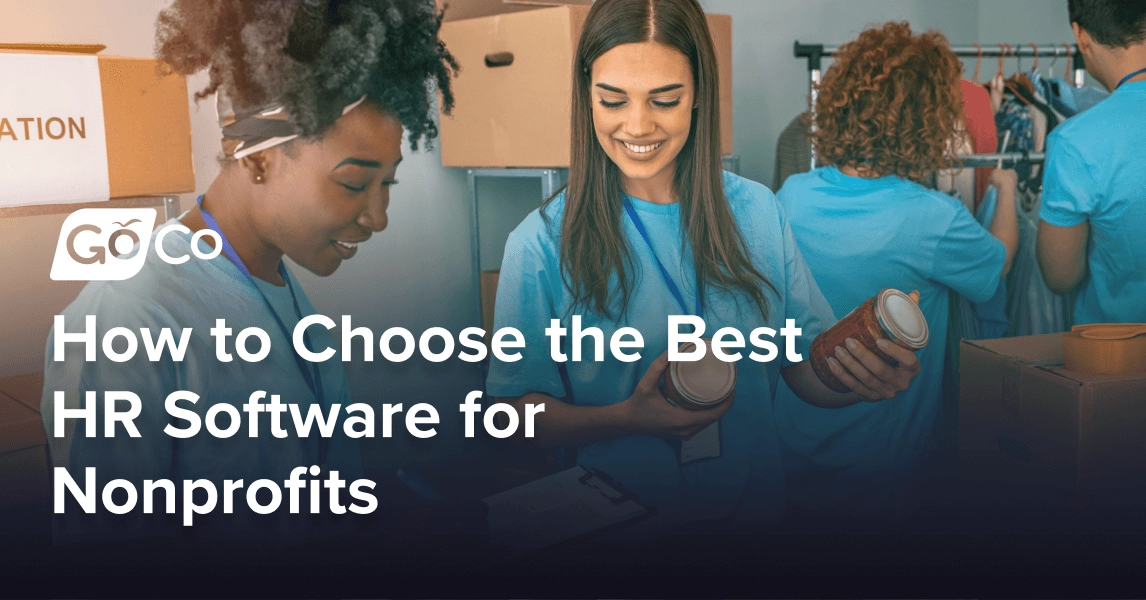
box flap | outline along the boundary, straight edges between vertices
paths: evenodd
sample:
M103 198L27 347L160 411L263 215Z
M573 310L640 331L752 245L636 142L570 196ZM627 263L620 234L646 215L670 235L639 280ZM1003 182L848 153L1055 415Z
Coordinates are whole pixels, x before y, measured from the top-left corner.
M963 340L963 344L977 347L1017 362L1041 369L1046 372L1075 381L1081 384L1102 384L1127 381L1146 380L1146 373L1119 375L1107 375L1086 373L1068 370L1063 367L1063 334L1052 334L984 340Z
M29 52L34 52L38 53L43 52L77 54L96 54L107 48L101 44L61 44L39 43L0 43L0 50L6 51Z
M9 452L44 444L46 443L46 437L40 416L17 401L0 393L0 453Z
M963 340L965 344L973 345L1022 363L1034 366L1054 366L1063 364L1063 346L1061 334L1047 334L1043 335L981 340Z

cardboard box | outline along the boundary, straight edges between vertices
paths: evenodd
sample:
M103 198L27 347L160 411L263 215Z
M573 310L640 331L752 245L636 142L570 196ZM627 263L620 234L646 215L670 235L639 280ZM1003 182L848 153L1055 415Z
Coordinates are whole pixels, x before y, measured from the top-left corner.
M191 128L186 77L162 73L160 62L154 59L107 56L97 56L106 138L108 178L111 198L117 198L194 192L195 186L191 140ZM36 45L32 44L0 44L0 52L7 54L71 55L97 53L103 46ZM21 124L9 123L21 138L25 137ZM60 197L58 203L68 203L74 199ZM0 114L0 118L23 116Z
M7 377L0 379L0 395L5 395L17 401L38 414L40 410L40 405L44 380L43 373L37 372Z
M499 278L499 270L485 271L480 273L480 296L482 315L482 326L486 333L487 346L492 337L494 322L497 289Z
M50 498L50 470L45 432L39 410L43 378L42 373L32 373L0 379L0 509Z
M593 0L435 0L439 9L445 8L444 22L445 22L538 9L536 8L569 5L591 5Z
M1146 487L1146 373L1115 376L1071 372L1062 367L1062 334L962 342L960 364L959 450L961 470L965 476L984 483L1082 490L1110 490Z
M0 509L33 502L45 502L51 498L51 474L46 445L40 445L11 452L0 453Z
M570 130L573 58L589 6L552 7L453 21L444 24L440 35L462 68L453 85L456 101L453 116L441 116L441 152L444 167L568 167L570 159ZM709 28L715 44L719 71L722 154L732 153L731 16L708 14ZM488 65L487 58L508 57L510 52L514 60L505 66Z

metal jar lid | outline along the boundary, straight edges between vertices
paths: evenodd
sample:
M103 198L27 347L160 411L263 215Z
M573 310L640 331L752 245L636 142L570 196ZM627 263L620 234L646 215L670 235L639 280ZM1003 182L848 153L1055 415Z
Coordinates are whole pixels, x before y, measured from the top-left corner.
M722 361L713 355L710 348L701 360L693 362L674 362L670 374L680 394L690 401L700 406L711 406L724 401L735 387L737 376L736 363ZM687 352L694 350L694 345L690 343L682 346L680 351Z
M929 328L925 317L917 304L906 294L893 288L885 288L877 295L874 310L875 317L889 339L913 350L919 350L926 346L929 340Z

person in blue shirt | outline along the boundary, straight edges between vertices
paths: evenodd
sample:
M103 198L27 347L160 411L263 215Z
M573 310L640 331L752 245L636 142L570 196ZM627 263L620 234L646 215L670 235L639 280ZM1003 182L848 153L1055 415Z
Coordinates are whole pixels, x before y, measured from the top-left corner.
M533 441L544 446L578 446L577 463L606 472L658 512L645 531L662 531L694 520L726 518L732 527L775 524L782 515L785 486L771 404L781 376L805 400L825 407L888 399L907 387L919 368L913 353L894 347L888 350L900 364L890 367L864 348L840 349L831 369L855 392L837 395L821 383L806 360L811 340L835 320L800 254L783 211L767 187L720 171L719 104L715 55L703 11L696 0L598 0L589 11L575 57L571 167L567 189L519 224L507 242L497 294L495 327L518 327L527 342L517 362L493 361L487 383L488 393L523 410L526 404L543 405ZM778 333L789 319L802 329L792 355L782 351L764 364L746 358L752 348L741 348L734 401L712 409L692 411L669 404L659 386L667 366L668 315L702 316L707 337L723 327L737 328L745 337L762 325ZM572 358L574 328L599 327L606 343L625 328L634 328L644 342L637 359L622 359L606 350L598 362L591 342L583 339L581 360L555 361L545 332L554 320L567 331L559 351Z
M963 113L960 85L962 66L941 33L931 32L915 35L906 23L892 23L863 31L856 40L841 47L819 87L813 141L817 158L826 166L788 179L778 194L797 243L818 285L837 315L843 315L885 287L919 291L919 304L930 330L930 343L917 354L923 370L906 391L890 402L860 404L830 411L801 401L792 390L782 386L776 402L775 417L783 448L791 502L812 513L864 519L900 519L910 512L910 482L922 464L940 419L949 293L952 289L978 303L992 298L1008 270L1018 244L1014 171L995 170L990 179L998 189L998 206L988 230L978 223L958 199L924 186L936 171L952 165L951 143L961 132Z
M1142 151L1146 137L1146 3L1127 0L1069 0L1070 20L1088 72L1113 93L1106 99L1056 128L1049 137L1037 243L1037 258L1048 287L1058 293L1066 293L1080 284L1073 317L1076 324L1146 322L1146 203L1146 159Z
M280 439L271 430L271 417L243 411L252 393L265 392L260 404L297 404L304 416L316 404L325 417L334 405L352 405L341 361L300 362L291 343L295 324L315 311L284 258L324 277L355 255L358 245L387 227L387 209L406 131L413 148L435 136L432 83L441 91L445 109L450 109L453 59L437 37L440 19L431 0L390 6L345 1L337 14L327 12L327 2L262 3L253 8L230 2L178 1L159 15L157 56L184 76L207 68L211 81L200 97L217 91L224 161L221 171L194 208L164 225L182 227L152 242L170 257L189 255L194 231L212 232L222 252L214 259L169 264L150 251L141 271L130 280L90 282L63 314L67 332L83 331L87 314L97 317L96 340L114 327L147 328L154 336L169 327L177 340L185 327L193 329L183 361L150 361L141 349L129 362L86 361L82 344L69 344L63 361L53 355L53 331L48 340L42 410L54 466L66 468L82 487L86 468L96 467L97 489L113 479L127 479L141 494L132 513L118 516L101 508L89 516L74 506L54 521L57 541L177 534L190 537L295 540L347 530L317 521L303 499L302 514L290 514L286 490L280 508L264 516L247 510L246 490L224 491L224 478L251 485L261 478L283 484L299 466L325 481L333 470L346 482L362 476L362 461L357 440L345 435L341 419L332 439L296 434L290 414L281 417L288 436ZM79 408L86 392L96 392L96 415L104 412L103 391L133 391L143 402L135 423L140 436L89 437L70 420L65 437L54 437L55 392L64 392L67 408ZM176 501L159 491L153 515L144 514L143 480L171 480L180 491L184 480L212 482L217 494L215 509L184 528L182 518L166 516L165 503ZM169 425L183 430L188 424L165 411L165 399L175 390L196 393L200 400L178 405L204 420L214 408L230 404L244 421L240 432L224 439L203 431L192 437L172 437L163 430ZM236 334L248 327L260 327L269 337L271 352L259 361L235 357ZM229 362L218 356L212 333L218 318L227 320ZM334 345L325 328L308 328L305 343L314 352ZM369 506L343 491L341 505ZM320 515L337 514L324 492ZM247 422L259 418L258 437L249 437ZM212 253L206 241L198 241L202 254ZM259 502L270 505L270 493L262 492ZM203 503L210 492L200 492L195 502Z

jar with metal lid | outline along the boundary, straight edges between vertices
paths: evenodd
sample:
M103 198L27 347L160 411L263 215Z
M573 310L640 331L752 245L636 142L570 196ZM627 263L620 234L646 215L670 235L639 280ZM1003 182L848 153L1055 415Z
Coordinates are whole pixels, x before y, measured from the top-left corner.
M906 293L886 287L874 297L869 299L827 330L823 332L813 341L810 352L813 370L825 385L836 392L845 393L852 391L832 373L828 365L828 358L835 356L835 347L846 347L846 339L851 338L894 367L898 362L880 350L876 342L883 339L912 351L917 351L925 347L929 340L929 329L925 318L918 306Z
M705 356L699 360L671 362L666 372L662 391L671 404L693 410L701 410L718 406L732 397L735 389L737 374L736 362L723 362L712 353L709 338L701 338L705 345ZM696 351L696 345L690 342L681 345L680 351L686 353Z

